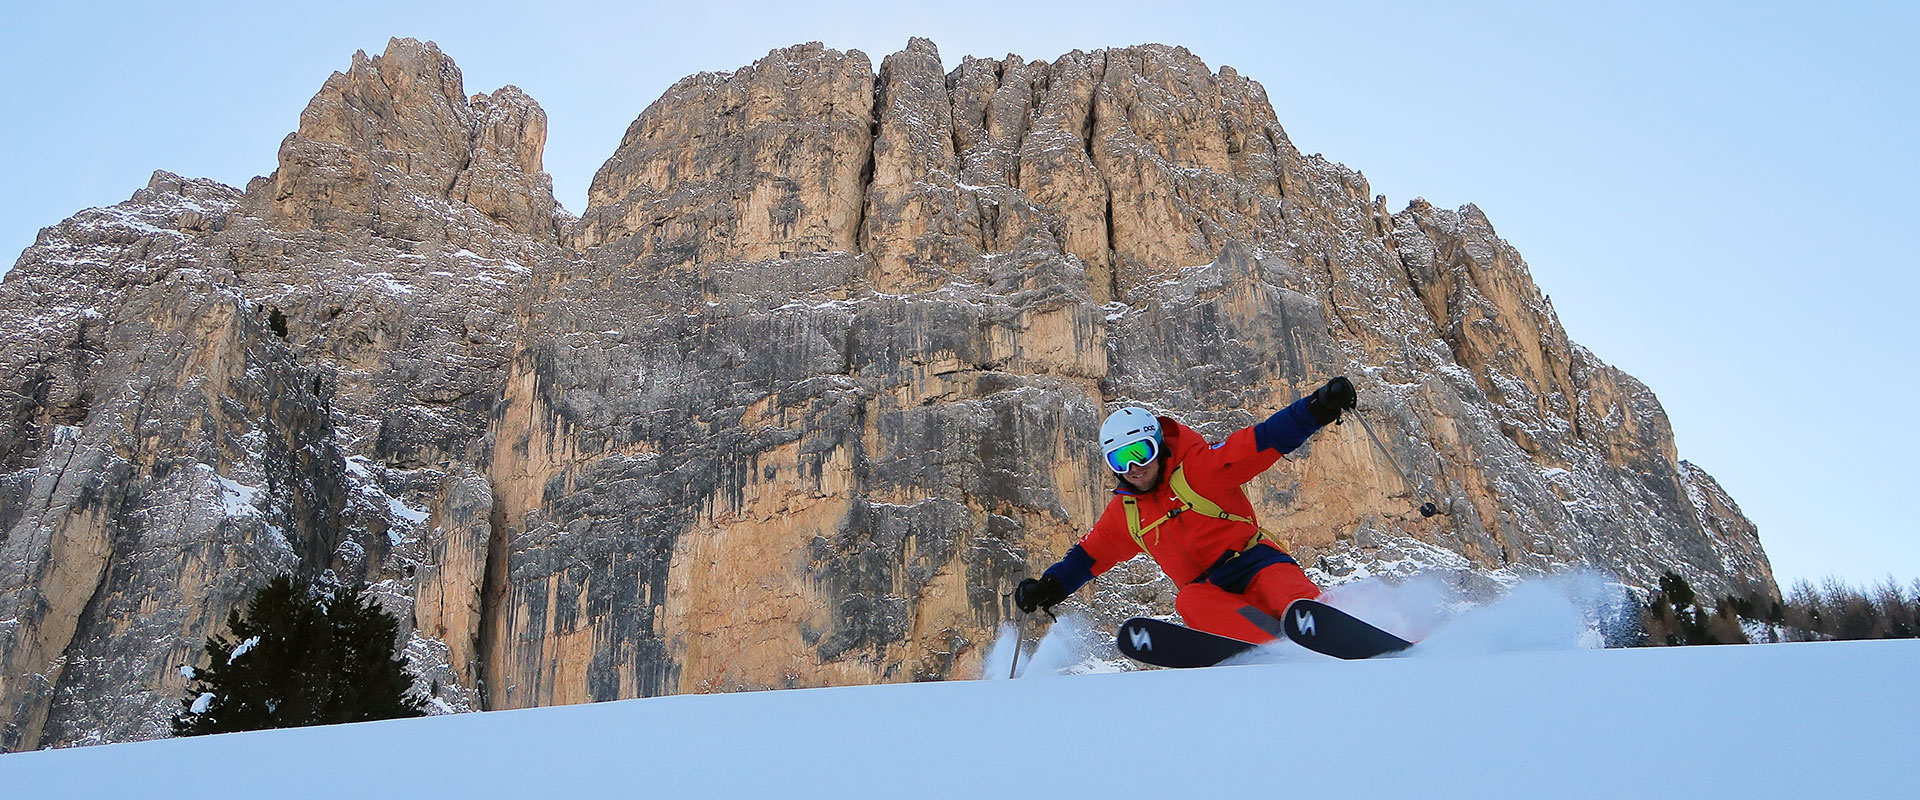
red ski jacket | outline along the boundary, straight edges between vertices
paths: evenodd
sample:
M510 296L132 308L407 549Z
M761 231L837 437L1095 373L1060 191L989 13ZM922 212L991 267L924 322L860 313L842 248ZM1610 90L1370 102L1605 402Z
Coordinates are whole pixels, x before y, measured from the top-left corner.
M1130 531L1122 495L1135 497L1142 526L1149 525L1181 505L1169 484L1174 469L1183 467L1186 480L1196 492L1232 514L1255 519L1255 511L1241 486L1282 459L1280 450L1258 448L1254 426L1237 431L1222 442L1211 445L1196 432L1171 418L1159 417L1167 455L1159 485L1150 492L1138 495L1120 487L1088 535L1081 540L1080 547L1092 558L1091 573L1097 575L1142 552ZM1172 580L1183 586L1197 580L1227 552L1244 550L1257 529L1249 524L1186 512L1169 519L1144 535L1146 551Z
M1298 564L1278 546L1251 547L1258 528L1253 507L1241 486L1300 446L1321 427L1308 409L1310 397L1303 397L1259 423L1235 432L1222 442L1211 444L1190 428L1168 417L1158 417L1163 439L1163 470L1160 484L1148 493L1136 493L1120 488L1090 532L1059 561L1045 571L1045 575L1058 581L1064 594L1070 594L1101 573L1142 552L1129 527L1125 499L1135 500L1147 554L1181 587L1203 578L1230 592L1240 593L1258 572L1275 563ZM1172 473L1181 467L1189 488L1229 516L1244 519L1222 519L1191 508L1156 525L1170 510L1184 506L1172 488ZM1228 563L1224 557L1232 553L1245 553Z

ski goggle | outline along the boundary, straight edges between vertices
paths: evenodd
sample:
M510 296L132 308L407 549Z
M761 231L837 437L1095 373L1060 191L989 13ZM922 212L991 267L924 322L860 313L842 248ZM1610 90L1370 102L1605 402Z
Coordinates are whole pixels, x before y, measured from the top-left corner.
M1157 457L1157 447L1152 439L1142 439L1127 444L1106 454L1107 464L1115 473L1126 473L1132 466L1150 464Z

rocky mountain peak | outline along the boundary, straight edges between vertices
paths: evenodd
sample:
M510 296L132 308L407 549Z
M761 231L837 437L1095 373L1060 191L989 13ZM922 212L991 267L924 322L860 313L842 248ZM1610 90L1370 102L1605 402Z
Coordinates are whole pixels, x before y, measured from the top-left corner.
M434 43L394 38L382 55L370 58L357 51L347 72L333 74L301 114L299 129L282 141L278 170L270 177L271 221L288 231L317 230L405 239L460 239L447 220L449 203L461 204L516 233L550 240L556 237L551 180L541 169L546 119L537 103L513 86L491 94L464 95L460 70Z

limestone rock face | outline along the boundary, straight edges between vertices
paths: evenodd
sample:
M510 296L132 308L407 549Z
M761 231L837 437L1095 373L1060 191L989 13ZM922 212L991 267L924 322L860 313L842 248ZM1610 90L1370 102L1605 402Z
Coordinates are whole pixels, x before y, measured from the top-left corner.
M973 266L985 250L978 202L971 192L961 192L960 166L955 144L953 112L938 53L929 40L915 38L906 50L886 58L880 67L876 105L878 129L873 144L873 173L869 187L863 247L877 262L876 289L892 293L910 293L938 288L953 277L945 265Z
M162 736L202 641L247 594L282 569L367 581L407 628L403 649L442 709L504 708L686 692L948 678L976 674L1013 582L1046 566L1091 525L1111 484L1093 443L1100 419L1118 404L1145 404L1219 438L1259 420L1336 374L1356 380L1363 420L1329 428L1249 487L1261 517L1323 583L1430 569L1503 577L1588 565L1642 588L1673 567L1708 594L1775 587L1755 530L1708 474L1681 460L1653 392L1571 341L1517 254L1477 208L1389 210L1357 173L1292 147L1259 83L1157 44L1038 60L968 58L947 72L933 43L918 38L880 62L811 44L782 49L741 70L687 77L641 114L596 179L577 220L556 205L541 166L545 114L513 86L468 97L455 65L432 44L400 39L328 79L281 148L279 169L243 191L161 173L123 205L85 211L44 232L0 286L0 627L0 748L17 749ZM1174 586L1138 561L1110 572L1073 603L1099 620L1170 611Z
M661 253L680 263L767 259L854 249L872 153L873 72L869 59L857 50L842 54L813 43L780 50L734 73L703 73L681 80L632 124L615 154L595 176L589 190L589 205L571 243L582 251L619 244L629 259Z

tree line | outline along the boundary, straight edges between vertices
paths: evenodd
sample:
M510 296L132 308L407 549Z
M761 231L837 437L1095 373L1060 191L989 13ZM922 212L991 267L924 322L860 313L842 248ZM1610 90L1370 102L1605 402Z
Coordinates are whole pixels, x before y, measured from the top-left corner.
M1646 646L1902 638L1920 638L1920 578L1904 586L1890 577L1879 584L1862 590L1831 577L1817 585L1805 580L1797 581L1782 599L1755 588L1742 595L1728 595L1718 598L1700 597L1681 576L1669 570L1660 579L1659 588L1641 609L1641 628L1629 645Z

